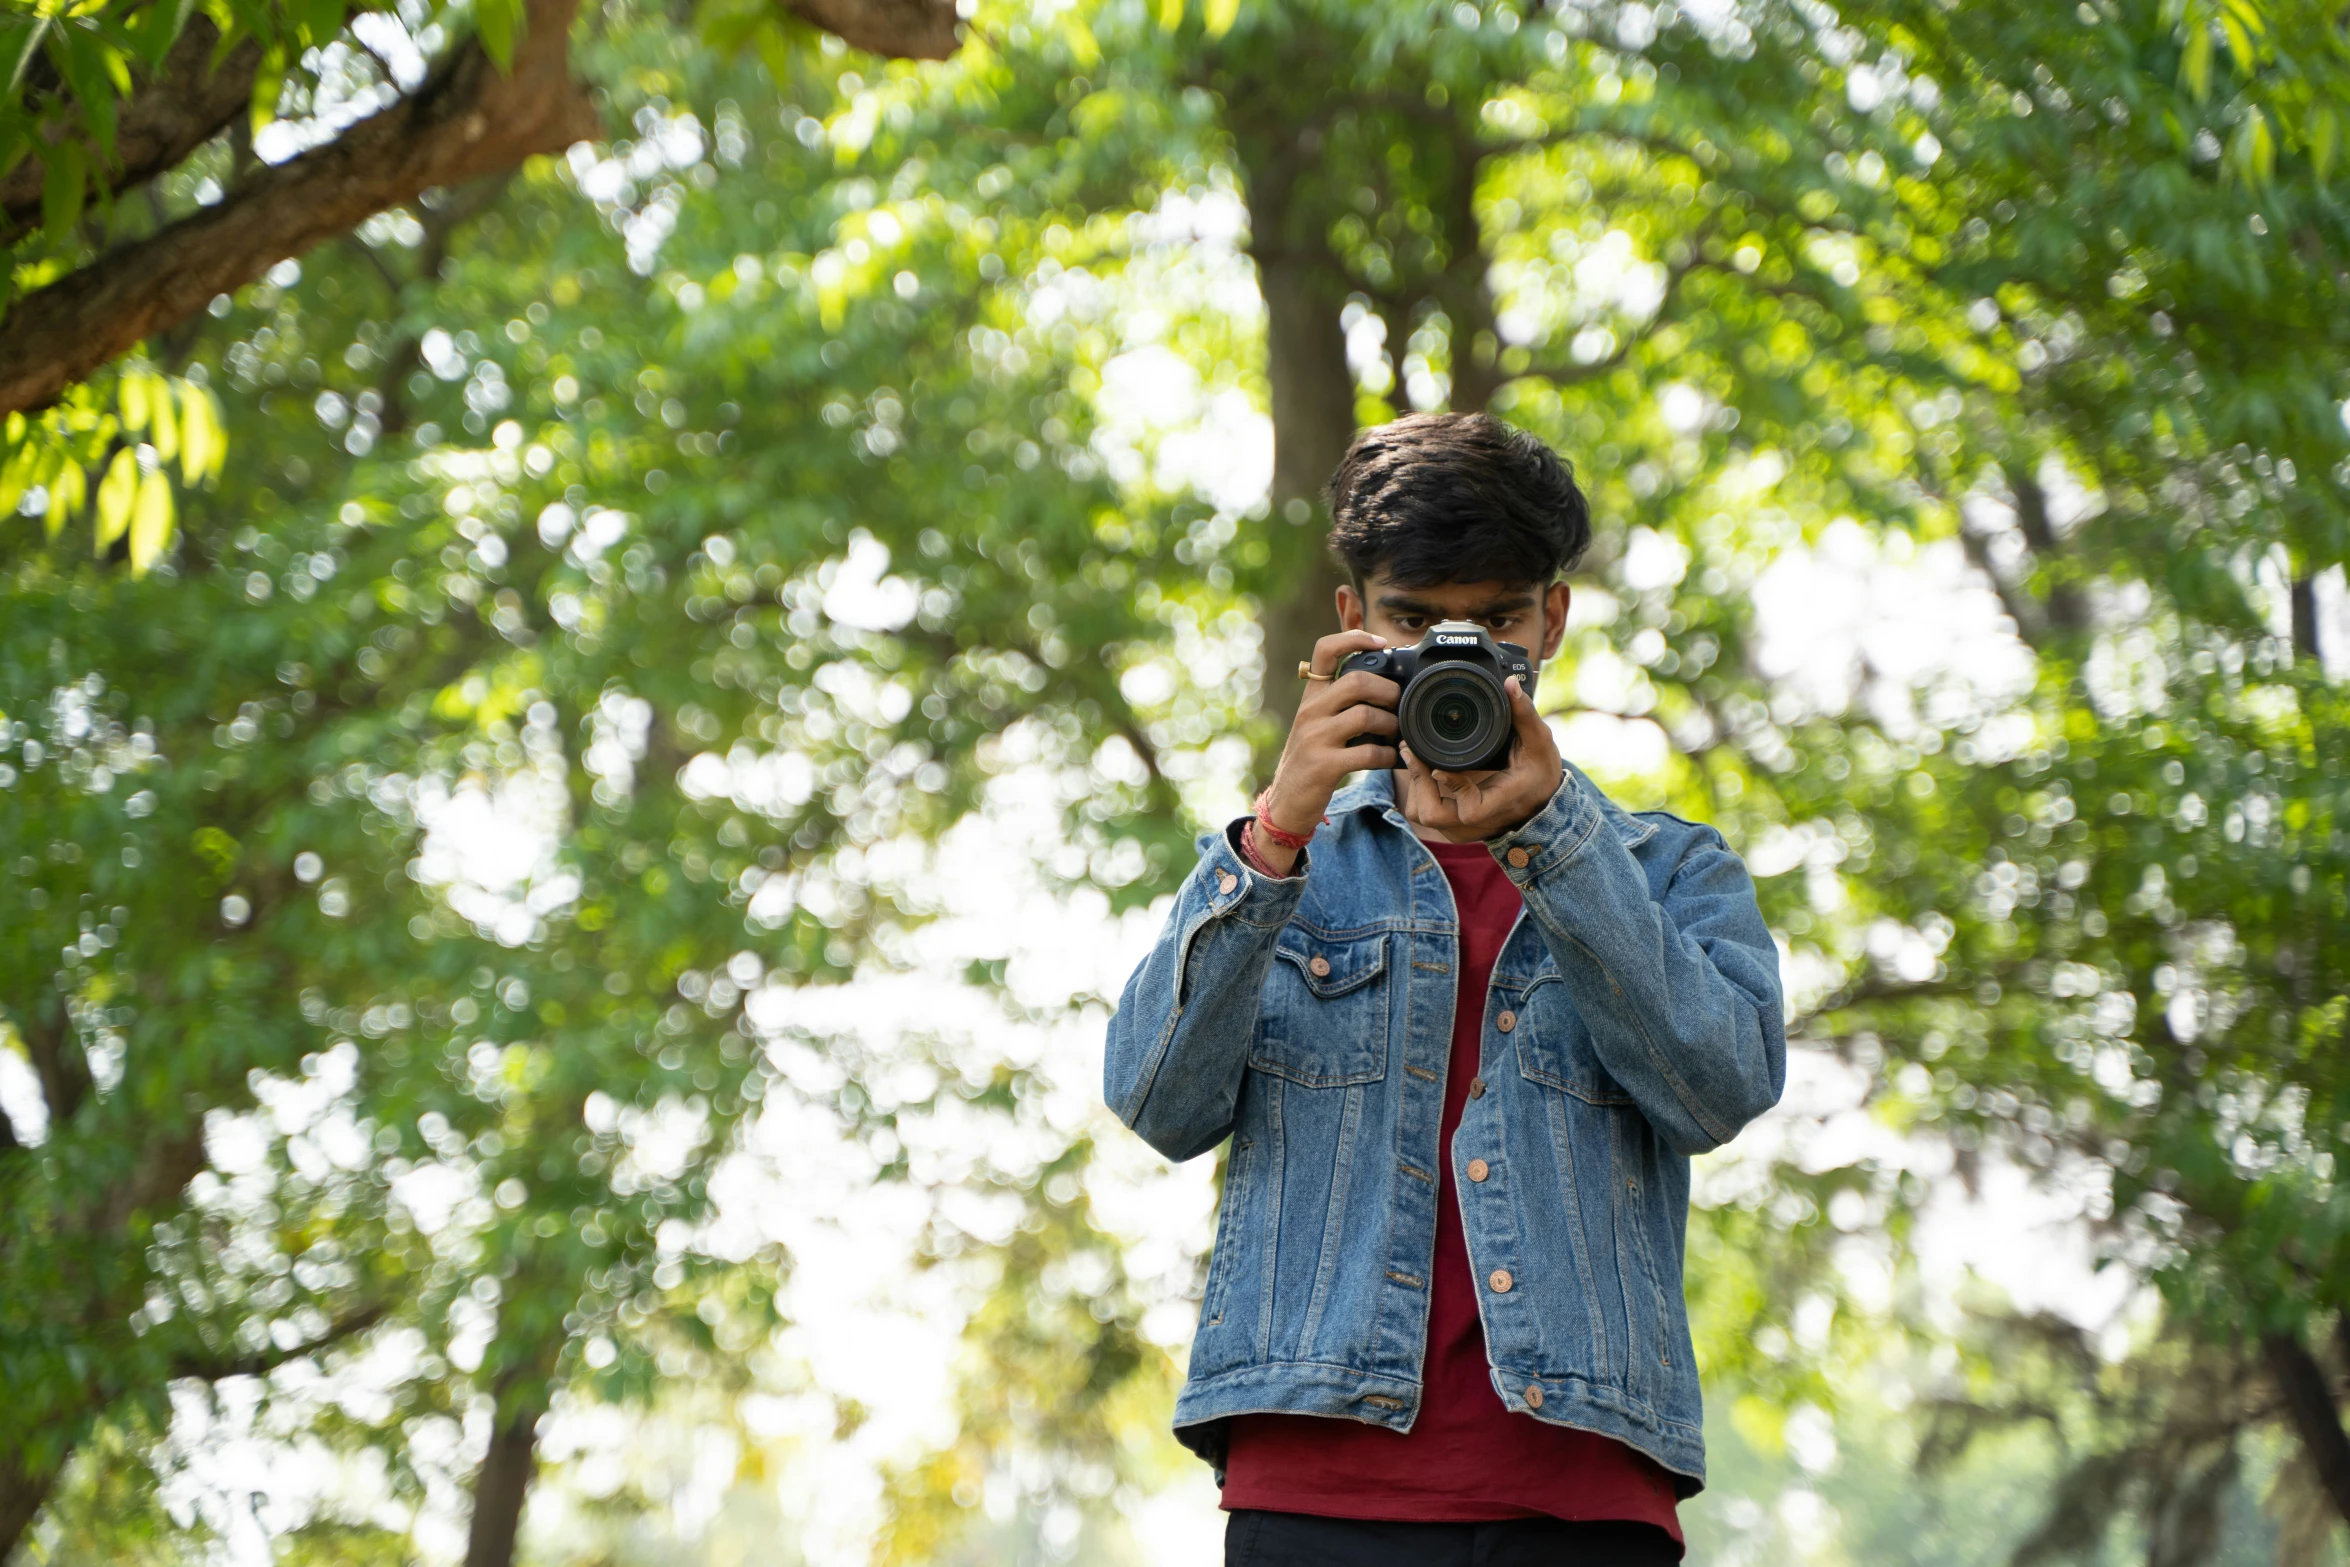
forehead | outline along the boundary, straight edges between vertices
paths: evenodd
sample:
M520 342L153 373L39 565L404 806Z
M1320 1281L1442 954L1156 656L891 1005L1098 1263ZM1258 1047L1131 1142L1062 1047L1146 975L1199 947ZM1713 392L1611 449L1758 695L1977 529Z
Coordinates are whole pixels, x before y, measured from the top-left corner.
M1363 589L1368 608L1393 612L1434 611L1465 617L1486 612L1539 605L1547 585L1539 582L1484 581L1480 582L1450 582L1418 586L1398 586L1383 571L1366 579Z

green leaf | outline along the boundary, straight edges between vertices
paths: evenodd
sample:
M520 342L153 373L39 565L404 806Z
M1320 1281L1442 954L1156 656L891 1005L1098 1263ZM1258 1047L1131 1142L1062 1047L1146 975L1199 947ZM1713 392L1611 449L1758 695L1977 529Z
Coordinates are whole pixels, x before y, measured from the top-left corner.
M132 449L125 447L117 452L97 490L94 545L96 553L101 556L124 534L130 522L139 482L138 464Z
M303 0L297 12L305 35L312 44L321 46L333 40L342 30L346 19L347 7L345 0Z
M2309 134L2312 165L2317 178L2322 182L2327 179L2338 147L2339 125L2336 110L2330 106L2323 106L2313 112Z
M121 67L106 44L80 27L68 26L51 30L48 55L68 86L101 161L113 160L117 99L122 89Z
M129 534L129 562L134 576L143 576L168 546L174 530L174 506L169 481L160 467L141 477L133 506Z
M69 137L46 149L44 156L46 167L42 200L44 232L55 242L64 242L79 222L83 211L87 185L86 154L79 140Z
M1186 8L1186 0L1160 0L1157 11L1158 24L1163 31L1172 32L1180 27Z
M156 0L132 27L131 35L136 52L150 66L160 65L184 26L190 9L182 0Z
M1239 0L1205 0L1204 17L1207 33L1210 38L1220 38L1231 29L1237 19Z
M510 70L515 46L525 26L522 0L476 0L475 14L477 32L484 46L501 70Z

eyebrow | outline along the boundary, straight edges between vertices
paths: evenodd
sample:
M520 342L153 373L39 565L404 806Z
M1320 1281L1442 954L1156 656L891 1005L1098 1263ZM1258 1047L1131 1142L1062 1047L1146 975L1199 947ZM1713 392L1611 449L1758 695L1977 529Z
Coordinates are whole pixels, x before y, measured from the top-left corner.
M1404 593L1382 593L1377 598L1378 607L1389 612L1448 618L1442 607ZM1468 618L1483 618L1510 611L1522 611L1532 608L1538 601L1538 595L1528 593L1492 599L1470 611Z

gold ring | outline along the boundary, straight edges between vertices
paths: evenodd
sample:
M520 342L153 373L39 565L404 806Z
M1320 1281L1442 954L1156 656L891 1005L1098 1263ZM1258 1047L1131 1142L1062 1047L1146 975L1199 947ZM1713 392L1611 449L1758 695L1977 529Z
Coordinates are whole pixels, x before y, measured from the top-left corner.
M1310 660L1300 660L1297 667L1297 672L1300 679L1310 681L1327 681L1333 679L1333 675L1317 673L1311 666Z

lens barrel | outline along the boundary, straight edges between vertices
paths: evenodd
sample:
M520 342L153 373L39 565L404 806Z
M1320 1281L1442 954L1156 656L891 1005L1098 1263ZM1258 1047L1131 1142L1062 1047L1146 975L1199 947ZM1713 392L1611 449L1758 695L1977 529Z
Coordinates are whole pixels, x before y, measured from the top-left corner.
M1505 766L1513 726L1509 701L1501 677L1480 663L1448 660L1423 665L1405 689L1398 711L1401 740L1425 766L1448 771L1478 770Z

